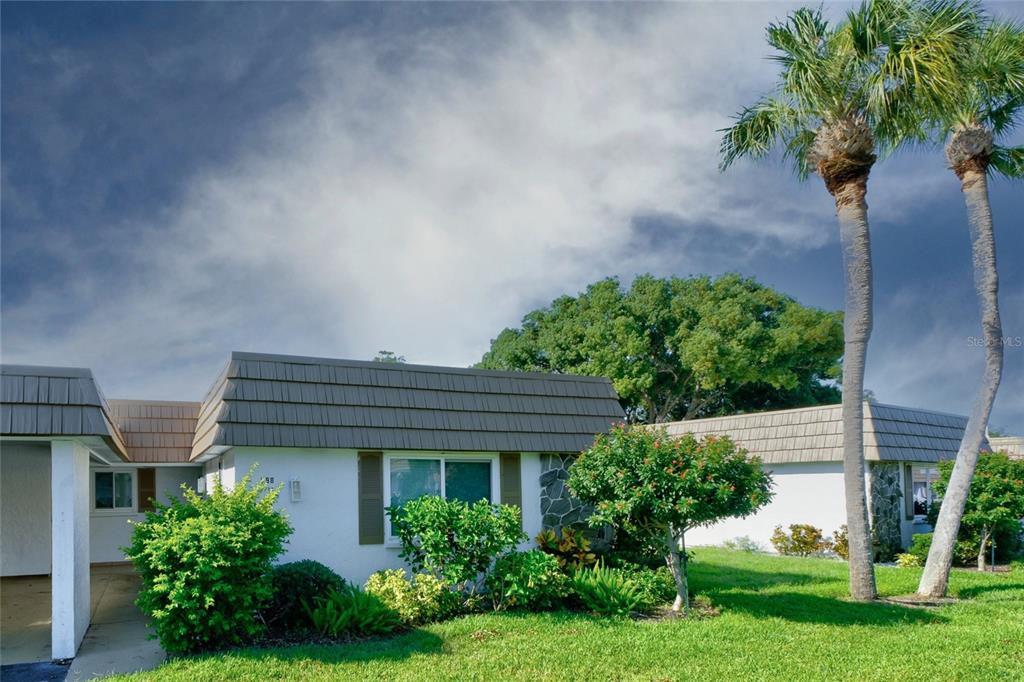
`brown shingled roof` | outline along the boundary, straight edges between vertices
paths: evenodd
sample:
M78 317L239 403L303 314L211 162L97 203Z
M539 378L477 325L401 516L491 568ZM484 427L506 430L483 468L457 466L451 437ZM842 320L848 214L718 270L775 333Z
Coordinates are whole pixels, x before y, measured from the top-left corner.
M606 431L613 422L625 419L611 382L605 378L369 362L235 352L208 395L201 410L192 451L193 459L212 447L251 446L473 451L576 452L591 445L595 434Z
M827 462L842 460L842 410L840 405L825 405L805 408L673 422L664 425L670 434L679 435L683 433L728 435L738 444L766 463ZM864 411L864 433L865 459L870 460L931 462L955 458L967 421L966 417L924 410L867 402Z
M125 439L130 459L135 462L160 463L189 462L200 406L199 402L120 400L113 399L108 401L115 422Z

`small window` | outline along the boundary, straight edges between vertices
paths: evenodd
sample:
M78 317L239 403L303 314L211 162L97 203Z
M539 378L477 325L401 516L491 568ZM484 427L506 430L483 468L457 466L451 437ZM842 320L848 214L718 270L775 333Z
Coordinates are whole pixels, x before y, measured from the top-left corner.
M921 522L926 519L929 508L936 498L934 493L933 486L938 477L937 467L916 467L912 467L912 488L913 510L915 521Z
M131 472L95 472L94 479L94 507L98 510L134 510L134 480Z

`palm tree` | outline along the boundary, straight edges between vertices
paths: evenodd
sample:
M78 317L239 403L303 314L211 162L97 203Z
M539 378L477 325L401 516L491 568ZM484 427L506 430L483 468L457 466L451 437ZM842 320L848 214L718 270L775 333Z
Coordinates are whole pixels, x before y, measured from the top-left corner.
M855 600L872 600L876 595L868 516L863 449L863 381L867 346L872 327L872 270L866 198L868 176L879 154L894 150L914 131L912 97L931 98L950 82L952 70L951 57L963 20L956 12L894 0L865 1L837 30L831 30L819 11L803 8L792 13L784 23L768 25L767 41L779 53L773 57L781 66L781 79L774 94L741 111L734 125L724 131L721 149L723 171L741 156L764 157L781 142L785 158L792 159L801 178L817 172L834 198L842 246L845 294L843 377L843 455L849 550L850 592Z
M985 22L972 40L966 42L959 64L960 72L954 88L946 91L936 110L929 101L923 104L937 112L937 122L947 141L946 156L952 170L959 178L966 205L972 249L975 288L979 301L985 352L984 370L935 526L932 542L918 590L922 596L940 597L945 595L959 527L1001 377L1003 362L1002 330L998 305L998 278L995 244L988 191L988 173L995 172L1010 178L1024 178L1024 147L1007 148L996 144L995 139L1019 122L1024 112L1024 32L1021 25L1008 22Z

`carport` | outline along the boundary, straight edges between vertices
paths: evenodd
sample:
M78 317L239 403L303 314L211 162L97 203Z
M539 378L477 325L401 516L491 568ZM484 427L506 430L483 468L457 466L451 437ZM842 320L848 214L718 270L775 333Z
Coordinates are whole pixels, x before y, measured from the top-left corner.
M108 464L126 460L126 449L89 369L32 367L7 365L0 367L0 543L0 598L3 608L3 638L0 662L13 663L8 657L36 655L38 660L74 658L88 627L91 616L89 462Z

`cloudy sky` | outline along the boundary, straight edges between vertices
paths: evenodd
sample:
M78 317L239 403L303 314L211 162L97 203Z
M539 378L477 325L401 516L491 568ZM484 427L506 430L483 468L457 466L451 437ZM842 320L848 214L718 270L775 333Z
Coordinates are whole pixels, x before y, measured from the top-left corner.
M716 172L717 129L774 81L762 29L787 11L786 5L740 3L645 5L290 4L71 4L2 4L2 360L10 362L93 367L108 397L200 399L231 349L365 359L386 348L422 363L466 365L477 361L495 335L531 309L607 275L742 272L808 303L836 310L842 306L840 259L832 202L818 180L800 183L779 163L740 164L724 176ZM876 271L876 321L866 384L881 401L967 413L980 367L981 349L970 343L978 328L962 197L938 150L919 150L882 162L872 174L869 193ZM1024 185L995 181L992 196L1002 268L1002 301L1006 335L1024 337ZM1024 432L1024 347L1006 349L1006 370L993 424ZM1024 4L993 4L994 12L1024 17Z

